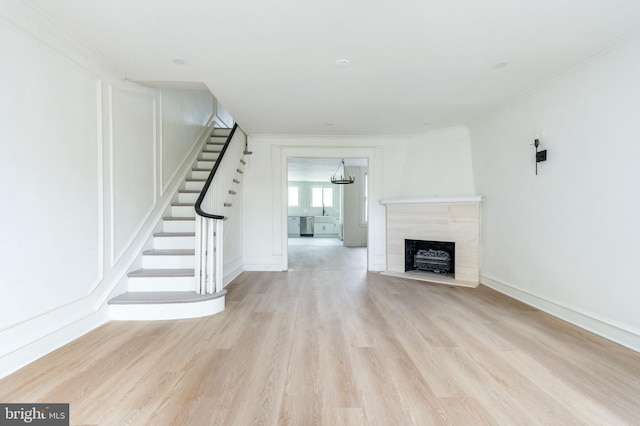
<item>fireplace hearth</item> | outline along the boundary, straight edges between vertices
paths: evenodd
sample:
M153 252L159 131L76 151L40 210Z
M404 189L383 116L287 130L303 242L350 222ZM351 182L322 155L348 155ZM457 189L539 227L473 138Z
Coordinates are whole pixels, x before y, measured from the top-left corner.
M455 278L455 242L430 241L405 239L405 272L418 271L436 273L448 277Z

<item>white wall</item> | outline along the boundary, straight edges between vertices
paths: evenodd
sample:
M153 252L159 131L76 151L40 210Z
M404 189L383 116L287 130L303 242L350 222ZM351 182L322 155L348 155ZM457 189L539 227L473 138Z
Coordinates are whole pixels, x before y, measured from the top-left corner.
M436 132L410 136L386 137L352 136L339 137L269 136L253 135L249 137L249 149L254 153L250 158L250 167L246 175L243 201L244 241L243 261L246 270L282 270L287 268L286 219L287 157L337 157L368 158L370 194L368 245L368 267L372 270L385 270L384 207L378 201L385 198L422 197L436 195L468 195L473 193L474 188L467 128L454 128Z
M214 111L211 94L165 91L165 110L160 109L161 91L124 81L118 72L71 39L61 30L33 11L28 16L5 1L0 8L0 51L4 65L0 67L0 197L3 206L0 215L0 377L88 331L107 320L106 300L134 260L172 194L162 192L162 187L175 189L178 183L160 178L175 176L190 165L181 163L193 148L198 134ZM162 150L163 132L170 136ZM176 142L180 134L190 139Z
M640 37L636 36L617 45L566 72L472 127L471 134L476 192L485 196L482 212L482 259L481 282L640 351L640 287L637 280L640 275L640 227L638 221L640 210ZM536 133L541 137L541 149L548 149L548 161L539 165L539 176L534 175L534 148L530 145Z
M223 274L224 272L223 283L225 287L243 271L242 264L243 206L242 206L244 186L243 181L243 175L236 175L241 184L232 184L235 195L229 195L228 201L232 204L231 210L222 212L210 211L213 213L224 214L228 219L224 221ZM238 127L234 134L232 144L239 144L241 153L243 151L247 140L246 134ZM246 174L250 164L246 155L244 159L247 164L240 167ZM229 153L232 151L231 146L226 155L234 155ZM219 174L222 169L218 169Z
M403 140L394 139L389 141L385 148L385 161L383 198L408 198L459 195L470 195L474 193L474 187L468 128L464 127L455 127L432 132L410 135Z
M343 240L344 246L351 247L363 247L367 245L367 225L363 223L363 213L362 209L364 202L364 178L367 168L359 167L350 167L349 172L353 174L356 179L353 184L343 185L344 193L344 216L342 220L343 224Z
M219 126L217 127L223 127L232 128L234 124L234 119L225 107L216 99L215 104L215 119Z
M162 147L161 151L162 161L162 184L165 189L172 180L192 147L193 143L198 137L202 129L203 124L210 118L214 111L215 100L209 91L192 90L163 89L161 94L162 114Z

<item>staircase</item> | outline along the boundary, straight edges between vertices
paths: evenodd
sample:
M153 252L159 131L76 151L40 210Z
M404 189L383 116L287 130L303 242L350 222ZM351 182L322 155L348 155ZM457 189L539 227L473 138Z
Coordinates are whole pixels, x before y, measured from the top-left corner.
M200 294L197 290L196 280L194 275L195 255L195 214L194 205L207 179L217 160L231 130L215 128L175 197L166 215L162 218L161 231L153 234L153 248L142 252L142 268L128 273L128 292L109 300L110 313L111 319L124 320L156 320L200 317L213 314L224 310L226 290L211 294Z

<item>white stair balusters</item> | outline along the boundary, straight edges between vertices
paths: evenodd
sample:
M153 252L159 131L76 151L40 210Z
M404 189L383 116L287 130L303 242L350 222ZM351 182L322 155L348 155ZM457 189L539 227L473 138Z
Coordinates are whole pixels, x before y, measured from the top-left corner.
M243 168L246 163L243 158L246 141L246 135L234 126L229 144L224 148L215 167L215 172L208 186L205 186L205 193L200 204L196 203L196 242L195 273L198 291L202 294L213 294L223 291L224 283L224 225L226 220L230 215L233 204L231 199L236 193L234 189L240 181L243 172Z

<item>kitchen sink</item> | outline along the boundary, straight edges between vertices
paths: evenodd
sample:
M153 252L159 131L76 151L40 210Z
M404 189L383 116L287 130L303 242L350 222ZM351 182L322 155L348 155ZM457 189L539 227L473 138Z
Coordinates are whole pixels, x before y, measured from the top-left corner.
M336 218L337 217L329 216L315 216L314 219L315 223L333 223Z

